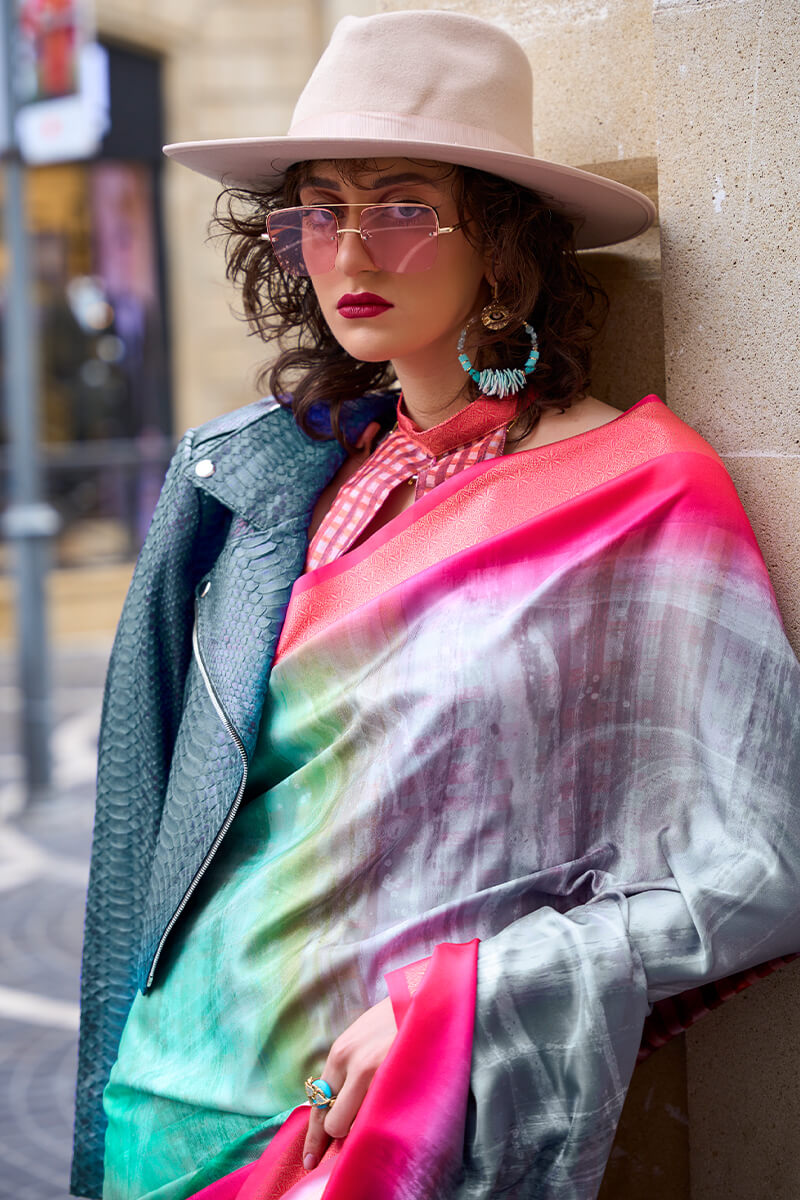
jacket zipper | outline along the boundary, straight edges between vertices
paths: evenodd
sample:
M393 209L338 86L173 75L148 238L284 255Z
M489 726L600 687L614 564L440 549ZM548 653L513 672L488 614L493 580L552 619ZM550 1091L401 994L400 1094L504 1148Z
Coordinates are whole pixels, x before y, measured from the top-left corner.
M193 655L197 663L210 699L219 717L237 748L242 761L243 773L236 795L226 817L204 859L159 940L150 968L145 987L149 989L153 982L157 965L165 944L172 930L181 916L232 823L240 806L248 779L249 765L246 751L242 739L221 704L201 654L198 635L199 615L197 600L195 600L195 617L192 638Z

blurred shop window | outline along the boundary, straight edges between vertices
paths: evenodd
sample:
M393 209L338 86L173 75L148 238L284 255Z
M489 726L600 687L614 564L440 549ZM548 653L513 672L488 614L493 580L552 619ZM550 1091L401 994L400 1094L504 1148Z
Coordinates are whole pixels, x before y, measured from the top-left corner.
M59 511L63 525L55 546L55 565L75 566L131 560L141 546L173 446L169 392L168 339L165 325L164 268L160 187L162 133L159 60L123 47L108 46L112 121L99 155L91 161L33 168L29 173L29 218L34 240L43 391L41 410L42 456L48 499ZM3 429L2 472L7 477L7 445Z

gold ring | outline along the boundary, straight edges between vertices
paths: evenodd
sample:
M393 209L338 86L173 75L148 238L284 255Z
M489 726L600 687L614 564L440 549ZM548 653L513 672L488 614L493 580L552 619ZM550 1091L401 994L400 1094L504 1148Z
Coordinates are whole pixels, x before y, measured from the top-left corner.
M329 1083L325 1080L321 1078L316 1079L309 1077L305 1082L305 1092L312 1106L321 1109L328 1109L332 1107L335 1101L336 1097Z

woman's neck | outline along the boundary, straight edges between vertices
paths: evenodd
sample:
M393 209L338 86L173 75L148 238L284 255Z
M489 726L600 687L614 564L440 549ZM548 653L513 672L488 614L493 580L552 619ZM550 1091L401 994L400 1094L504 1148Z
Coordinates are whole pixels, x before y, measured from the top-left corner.
M393 366L402 391L405 411L420 429L424 430L439 424L467 406L470 400L468 379L453 353L444 363L437 354L437 360L424 363L393 360Z

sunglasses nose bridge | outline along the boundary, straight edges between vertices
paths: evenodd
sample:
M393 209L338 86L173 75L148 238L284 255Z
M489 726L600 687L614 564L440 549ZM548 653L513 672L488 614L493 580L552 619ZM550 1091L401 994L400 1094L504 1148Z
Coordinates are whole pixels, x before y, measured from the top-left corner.
M367 245L367 241L362 232L361 224L359 219L359 226L339 225L337 220L337 244L335 265L341 265L347 272L353 253L361 259L364 255L374 269L376 265ZM343 236L348 234L356 237L348 239ZM346 261L342 262L343 254Z

